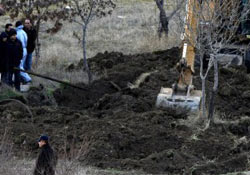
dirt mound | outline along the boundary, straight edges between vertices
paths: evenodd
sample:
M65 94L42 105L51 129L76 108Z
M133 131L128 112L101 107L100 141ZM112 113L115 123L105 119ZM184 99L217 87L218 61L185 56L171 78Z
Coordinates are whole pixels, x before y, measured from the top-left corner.
M250 114L250 78L244 66L236 68L232 67L227 69L223 68L224 69L220 69L220 83L218 95L218 101L216 101L217 109L225 113L226 116L231 116L230 120L238 116L249 116Z
M157 94L162 86L169 86L176 81L177 73L174 67L180 57L180 51L178 48L174 48L166 51L159 51L159 52L134 55L124 55L121 53L116 52L99 54L89 60L90 67L92 71L102 76L100 79L95 81L90 85L78 85L86 88L86 91L82 90L78 90L68 87L56 91L54 95L58 104L62 106L81 108L91 108L95 106L97 108L103 108L102 101L112 100L104 105L118 106L127 103L131 107L142 104L143 108L148 108L148 111L154 107ZM152 76L148 76L145 81L141 85L141 89L130 89L129 86L135 82L141 74L153 71ZM82 63L80 61L78 68ZM114 104L116 103L122 103L120 104Z
M250 91L250 82L248 76L243 69L234 67L220 69L220 85L218 94L216 98L216 110L220 115L220 119L224 119L225 123L214 124L205 130L196 130L190 122L198 119L188 117L187 113L180 111L155 109L156 97L162 86L169 87L176 81L178 74L174 67L180 58L180 49L174 48L169 50L135 55L125 55L117 52L97 54L94 58L89 59L91 71L97 73L101 77L90 85L77 84L86 90L80 90L69 87L58 89L53 93L56 103L48 103L49 99L47 91L40 87L34 88L27 97L27 103L32 113L31 115L28 110L18 109L14 103L0 104L1 124L0 132L4 132L4 125L10 128L15 145L15 149L36 153L35 139L39 133L48 133L51 137L52 144L60 154L66 150L70 158L77 157L84 164L97 166L102 168L139 169L149 173L180 174L217 174L244 170L248 170L249 138L249 121L246 117L249 113L249 107L248 103ZM195 84L198 90L201 86L199 76L195 75ZM212 72L207 82L208 86L212 87ZM80 64L74 68L80 68ZM80 148L81 152L77 152Z
M226 68L220 67L219 74L219 82L218 93L215 100L215 108L216 112L220 114L220 118L222 119L235 120L240 118L243 116L249 116L250 112L250 77L247 73L246 67L243 65L241 66L234 66ZM207 100L209 100L210 92L213 86L213 69L210 73L206 82L207 88ZM199 76L197 75L194 80L195 86L199 89L201 89L201 81Z
M49 91L51 90L45 88L41 83L38 87L31 87L29 91L29 93L24 95L27 100L27 104L30 106L55 106L57 105L52 92L53 91Z

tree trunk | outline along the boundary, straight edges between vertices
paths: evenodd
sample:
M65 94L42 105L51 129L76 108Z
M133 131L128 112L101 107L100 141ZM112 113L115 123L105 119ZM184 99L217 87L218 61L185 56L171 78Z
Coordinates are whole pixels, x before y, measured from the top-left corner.
M36 41L35 56L36 54L35 67L39 66L38 65L38 63L40 59L40 40L39 36L40 26L40 19L39 19L36 24L36 28L37 36Z
M201 78L202 80L202 117L205 118L206 116L206 102L205 104L206 100L206 91L205 86L206 78Z
M86 25L83 25L83 38L82 42L83 48L83 52L84 66L84 70L87 71L88 77L88 83L90 84L92 80L92 75L88 65L87 58L86 46L86 42L87 28L88 24L84 24Z
M218 88L218 80L219 82L218 77L219 79L218 70L218 64L217 59L214 55L213 57L214 57L213 61L214 59L214 85L212 90L210 94L209 108L209 112L208 117L211 121L213 121L214 109L214 102L215 98Z
M169 21L167 20L169 20L167 16L166 17L166 13L164 7L164 0L155 0L157 6L160 12L160 17L159 15L160 20L158 32L159 36L160 39L162 35L162 33L165 33L167 37L168 33L168 27Z
M202 117L205 118L206 116L206 102L205 104L206 100L206 89L205 85L206 79L206 74L204 77L203 73L204 69L203 71L203 63L204 65L203 60L204 56L203 52L200 56L200 77L202 81Z

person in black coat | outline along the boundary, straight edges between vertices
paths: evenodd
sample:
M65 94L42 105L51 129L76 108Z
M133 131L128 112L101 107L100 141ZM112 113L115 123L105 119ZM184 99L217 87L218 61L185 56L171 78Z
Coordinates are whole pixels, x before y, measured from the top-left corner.
M27 47L27 55L24 65L24 69L27 70L31 70L32 64L32 54L36 46L35 44L36 42L37 36L37 32L33 27L31 21L28 19L26 19L24 25L24 30L27 34L28 38Z
M53 150L50 146L48 140L48 136L44 135L42 135L38 140L39 148L40 146L41 150L40 153L36 162L36 165L34 171L34 175L55 175L55 171L54 168L56 167L57 159Z
M15 29L11 29L9 33L9 38L7 42L6 52L7 52L8 63L5 65L9 65L6 67L9 73L9 78L8 76L9 81L12 85L13 84L12 81L13 75L14 77L14 85L16 89L16 90L20 91L20 71L14 69L14 68L19 66L21 62L23 56L23 52L22 43L18 40L16 36L17 34Z
M6 32L2 32L0 35L0 66L1 80L2 82L8 84L8 65L9 67L7 60L8 62L7 57L7 50L6 52L7 44L7 40L8 36Z

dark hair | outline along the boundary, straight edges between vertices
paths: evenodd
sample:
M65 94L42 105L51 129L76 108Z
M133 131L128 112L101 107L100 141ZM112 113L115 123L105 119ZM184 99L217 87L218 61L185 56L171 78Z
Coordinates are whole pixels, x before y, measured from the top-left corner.
M9 28L10 26L14 26L10 23L8 23L5 25L5 29Z
M9 32L9 37L10 37L17 34L16 30L15 29L11 29Z
M22 22L21 21L17 21L15 25L17 27L22 25Z

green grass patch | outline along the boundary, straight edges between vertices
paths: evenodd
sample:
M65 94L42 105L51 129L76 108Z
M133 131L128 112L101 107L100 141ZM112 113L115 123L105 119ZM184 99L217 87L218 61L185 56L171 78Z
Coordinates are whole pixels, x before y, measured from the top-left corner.
M23 96L22 94L16 91L9 88L5 88L7 89L2 89L0 92L0 101L8 99L17 99Z
M53 94L56 89L54 88L52 88L48 87L47 89L46 87L46 92L49 97L53 97Z

